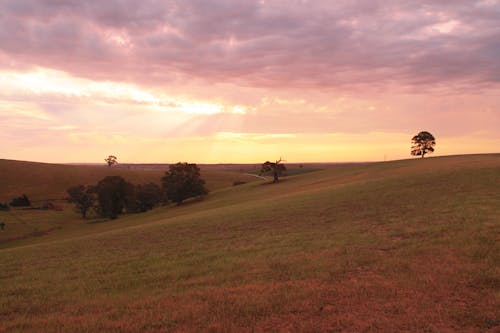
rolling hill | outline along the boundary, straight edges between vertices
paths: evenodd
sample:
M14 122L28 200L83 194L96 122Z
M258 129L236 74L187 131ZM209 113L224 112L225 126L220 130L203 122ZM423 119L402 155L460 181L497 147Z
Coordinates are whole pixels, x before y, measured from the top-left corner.
M160 168L154 168L150 166L143 168L139 167L127 168L121 166L109 168L103 165L70 165L4 160L0 159L0 202L6 202L24 193L35 200L58 199L66 196L66 189L73 185L84 184L94 184L106 176L113 175L121 176L130 182L135 184L153 182L159 184L161 178L169 167L165 164ZM202 168L202 176L207 182L207 187L211 190L230 186L235 181L251 181L255 179L232 168Z
M37 212L47 225L55 223L61 228L19 241L5 242L0 250L0 332L57 332L61 331L110 332L221 331L225 332L286 331L300 332L323 331L357 331L376 332L399 331L426 332L457 331L494 331L500 329L500 154L445 157L350 165L333 165L320 171L287 177L277 185L258 180L240 186L216 188L204 201L159 208L144 214L128 215L117 220L100 223L77 223L73 212ZM33 196L50 177L41 171L31 179ZM59 173L72 173L71 179L87 179L84 171L67 171L68 166L61 166ZM16 191L29 192L21 183ZM14 181L5 177L2 185ZM23 224L12 219L11 225Z

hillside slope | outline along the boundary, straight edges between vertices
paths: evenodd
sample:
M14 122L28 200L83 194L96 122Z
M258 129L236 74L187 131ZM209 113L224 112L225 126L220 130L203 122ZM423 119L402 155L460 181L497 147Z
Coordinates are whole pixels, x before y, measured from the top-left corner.
M291 177L276 186L259 181L213 192L206 200L179 207L166 207L144 214L129 216L115 221L83 226L78 233L62 234L0 249L0 314L0 331L53 332L64 330L94 332L241 331L409 331L420 332L497 330L500 323L500 244L500 154L435 158L333 167L323 171Z
M94 184L103 178L110 175L118 175L135 184L152 182L159 183L167 168L163 169L143 169L135 168L129 169L90 165L70 165L4 160L0 159L0 202L6 202L24 193L35 200L57 199L66 196L66 189L76 184ZM215 168L207 168L207 170L202 169L202 177L206 179L208 188L212 190L229 186L235 181L251 181L255 178L230 170L219 170Z

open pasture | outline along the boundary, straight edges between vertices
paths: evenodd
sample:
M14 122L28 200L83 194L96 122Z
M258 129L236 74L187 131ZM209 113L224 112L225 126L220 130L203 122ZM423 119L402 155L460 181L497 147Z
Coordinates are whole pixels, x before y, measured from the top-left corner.
M144 214L129 215L101 223L79 223L73 228L19 242L7 243L0 251L0 331L53 332L63 331L108 332L220 331L227 332L278 331L310 332L315 331L357 331L376 332L399 331L426 332L458 331L477 332L500 329L500 309L500 154L434 158L351 165L334 165L323 170L289 177L274 185L258 180L239 186L216 189L203 201L159 208Z

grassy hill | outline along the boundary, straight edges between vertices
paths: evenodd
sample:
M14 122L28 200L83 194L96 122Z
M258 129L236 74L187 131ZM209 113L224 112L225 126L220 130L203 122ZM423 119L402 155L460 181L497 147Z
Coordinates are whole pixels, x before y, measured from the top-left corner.
M194 202L178 207L163 207L144 214L126 216L117 220L91 224L78 223L73 226L19 242L8 242L0 252L0 331L52 332L63 331L108 332L221 331L230 332L273 331L357 331L376 332L399 331L426 332L499 330L500 323L500 154L433 158L353 165L334 165L323 170L289 177L274 185L258 180L241 186L216 189L203 202ZM59 218L64 223L65 210Z
M118 175L135 184L153 182L159 184L161 178L168 169L166 165L162 169L150 168L128 168L117 167L109 168L104 165L67 165L5 160L0 159L0 202L6 202L24 193L34 200L58 199L66 196L66 190L71 186L81 184L94 184L103 178L110 175ZM202 168L202 176L207 182L207 187L211 190L230 186L235 181L250 181L255 179L233 169L212 168Z

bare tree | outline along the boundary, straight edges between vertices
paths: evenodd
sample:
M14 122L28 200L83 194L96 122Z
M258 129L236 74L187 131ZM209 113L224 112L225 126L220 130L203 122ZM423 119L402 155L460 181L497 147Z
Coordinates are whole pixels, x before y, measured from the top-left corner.
M265 173L272 173L273 177L273 183L277 183L279 180L279 178L286 169L285 165L280 162L284 162L280 156L280 159L275 162L266 161L266 162L262 164L261 170L260 173L261 175Z

